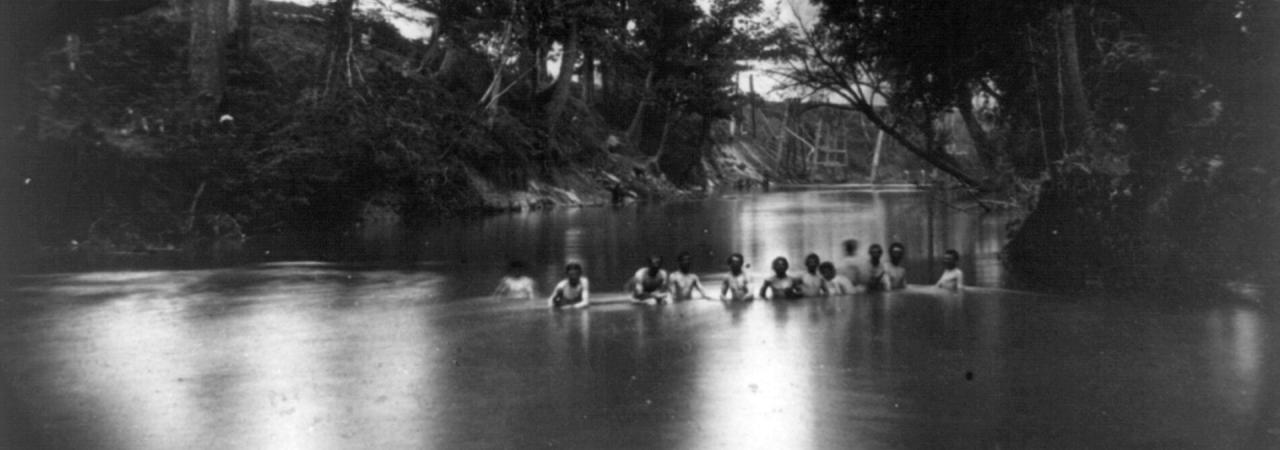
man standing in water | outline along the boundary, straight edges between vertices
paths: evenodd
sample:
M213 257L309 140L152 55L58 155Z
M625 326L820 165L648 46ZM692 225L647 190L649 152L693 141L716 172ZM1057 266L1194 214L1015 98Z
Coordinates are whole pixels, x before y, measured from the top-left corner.
M642 301L652 299L659 303L664 303L670 296L667 271L662 270L662 258L656 255L649 257L647 267L638 270L631 281L633 300Z
M508 267L508 274L502 278L493 295L502 298L518 298L533 299L536 295L535 281L528 277L525 272L525 264L521 261L511 261Z
M819 271L823 278L822 290L824 295L845 295L854 293L855 289L853 285L847 277L837 274L833 263L829 262L823 262L820 266Z
M964 285L964 276L962 271L958 268L958 264L960 257L959 252L953 249L947 249L944 258L945 269L939 279L935 284L936 287L957 291L961 289Z
M557 284L548 300L548 305L555 309L566 308L585 308L590 306L589 295L589 281L582 276L583 270L581 265L577 263L569 263L565 269L566 278Z
M904 289L906 286L906 269L903 265L903 261L905 257L905 247L902 243L895 242L890 245L889 250L889 254L890 260L884 272L885 283L888 289Z
M669 285L673 292L675 300L689 300L693 298L693 291L696 289L699 295L703 298L708 298L703 289L698 276L691 271L691 256L689 252L685 251L680 253L677 257L677 271L671 273L668 278Z
M855 257L859 242L854 239L850 239L843 242L843 246L844 254L840 261L840 268L844 276L855 286L863 284L863 279L861 275L861 271Z
M754 299L750 290L751 278L743 271L744 259L743 255L735 253L728 257L727 262L729 270L729 277L723 282L720 296L721 300L744 301L748 301Z
M763 281L759 292L758 297L762 299L795 299L803 297L803 293L799 288L799 280L792 278L787 275L787 271L789 268L789 263L785 257L777 257L772 264L772 269L776 272L774 276ZM771 291L773 295L766 295Z
M870 292L885 290L887 287L884 280L885 269L880 260L883 253L882 247L878 244L873 244L868 248L869 262L869 267L866 282L866 290Z
M808 297L820 296L823 278L818 271L821 262L818 255L812 253L807 255L804 262L806 270L800 277L801 284L799 286L803 296Z

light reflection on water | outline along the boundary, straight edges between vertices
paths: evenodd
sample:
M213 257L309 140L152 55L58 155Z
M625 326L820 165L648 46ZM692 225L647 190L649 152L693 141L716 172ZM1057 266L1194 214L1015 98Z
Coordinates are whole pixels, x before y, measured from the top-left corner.
M784 304L771 311L765 311L734 322L731 328L700 334L699 345L716 350L699 363L694 420L699 426L696 441L688 448L812 448L815 429L815 404L810 347L815 343L808 340L800 327L786 326L787 315L794 313ZM767 304L751 305L762 310L772 308Z
M404 421L424 418L414 399L430 393L435 384L420 381L432 375L434 366L423 357L430 326L424 314L405 314L433 294L431 277L374 272L355 273L319 268L274 266L258 269L162 273L101 273L44 278L43 288L30 288L29 306L49 309L20 323L19 333L5 335L7 368L22 377L34 403L47 404L44 411L78 417L65 435L51 434L48 439L71 447L154 448L224 447L229 448L324 448L358 435L368 443L384 442L395 447L422 447L430 427L404 426ZM24 341L35 344L28 348L11 346Z
M314 262L276 263L221 270L60 274L17 279L0 297L0 419L26 417L19 425L0 424L0 433L26 427L46 446L82 448L427 448L543 446L705 448L921 447L1040 448L1061 444L1131 447L1266 448L1280 432L1276 319L1248 306L1191 309L1134 306L1121 297L1089 302L984 289L953 295L918 287L906 292L796 302L725 305L703 300L659 307L615 304L555 314L532 302L484 299L508 258L527 259L545 291L568 259L581 259L598 290L615 290L649 252L671 256L683 248L699 254L695 267L716 293L724 254L744 251L760 276L773 256L831 252L848 236L868 243L903 239L914 252L916 283L928 281L927 248L961 247L982 268L998 250L1003 223L949 213L931 245L911 197L840 193L782 193L733 201L501 216L439 229L432 237L379 238L377 258L402 258L405 251L432 265L394 268ZM982 284L999 284L996 269L973 269Z

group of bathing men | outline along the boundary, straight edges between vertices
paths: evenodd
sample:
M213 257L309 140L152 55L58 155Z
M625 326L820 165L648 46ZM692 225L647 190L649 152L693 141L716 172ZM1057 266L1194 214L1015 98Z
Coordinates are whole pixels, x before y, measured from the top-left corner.
M752 290L753 279L744 271L744 256L736 253L727 258L729 274L722 284L719 299L723 301L749 301L755 298L770 299L794 299L899 289L906 288L905 246L899 242L889 245L889 261L882 263L883 249L877 243L868 249L868 265L861 265L854 258L858 244L856 240L848 240L843 243L842 273L837 273L836 264L830 261L823 262L815 253L805 257L805 272L798 277L788 276L789 262L785 257L778 257L771 262L774 275L762 281L757 293ZM683 251L677 258L677 270L669 273L664 268L661 256L649 256L647 265L637 271L624 287L634 302L662 302L693 299L695 292L702 298L709 299L697 274L691 271L692 256ZM569 263L565 269L565 278L556 285L547 301L552 308L581 308L590 306L589 283L579 263ZM533 298L534 294L534 281L521 273L513 273L503 278L494 294ZM963 273L958 267L960 256L956 250L947 250L944 257L945 270L935 284L939 288L958 290L964 285ZM511 268L513 272L520 272L524 266L516 261Z

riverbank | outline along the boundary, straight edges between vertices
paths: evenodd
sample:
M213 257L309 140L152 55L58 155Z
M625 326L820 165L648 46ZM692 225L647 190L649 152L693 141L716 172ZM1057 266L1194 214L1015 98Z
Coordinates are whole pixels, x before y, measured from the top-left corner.
M255 7L251 51L228 54L225 93L212 117L198 113L207 106L191 99L185 46L189 25L178 11L163 8L133 17L96 22L76 36L75 47L49 48L24 66L24 118L0 135L0 206L7 212L0 221L0 250L16 259L56 259L73 255L212 254L240 247L248 236L295 232L338 232L385 222L428 223L451 217L506 211L696 198L722 184L753 178L750 165L729 159L729 169L681 171L682 184L672 183L650 150L626 140L626 123L606 120L598 111L570 101L565 122L547 122L538 92L514 91L490 109L476 106L484 90L473 81L495 76L482 55L451 47L447 50L404 39L384 20L362 16L354 19L365 40L353 50L344 87L316 77L316 68L326 66L327 9L268 2ZM712 144L687 138L684 130L661 141L666 154L695 154L693 165L711 167L699 154Z

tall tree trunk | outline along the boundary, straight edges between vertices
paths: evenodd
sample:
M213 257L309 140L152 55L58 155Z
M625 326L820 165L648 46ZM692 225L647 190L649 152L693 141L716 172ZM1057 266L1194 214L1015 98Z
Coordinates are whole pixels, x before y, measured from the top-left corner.
M228 15L229 7L228 0L203 0L191 4L191 22L188 65L190 80L195 91L193 113L203 119L211 119L222 99L225 85L225 47L227 36Z
M595 96L595 87L596 73L594 56L594 52L590 49L585 49L583 59L583 68L580 82L582 85L582 99L585 105L591 106L594 104Z
M646 113L652 102L652 85L656 70L652 66L645 78L644 85L640 100L636 111L633 116L627 131L627 139L629 144L633 146L637 145L641 135L643 126L643 120Z
M1043 92L1036 63L1033 58L1029 65L1031 70L1032 82L1032 92L1035 97L1038 131L1042 161L1045 173L1052 177L1053 172L1049 157L1046 126L1044 118L1043 97ZM1035 48L1031 39L1031 33L1027 33L1028 50L1028 54L1034 54ZM1028 29L1030 32L1030 25Z
M613 65L608 63L603 58L600 63L596 68L600 75L601 82L600 97L606 99L611 99L615 98L612 87L612 81Z
M535 48L533 57L534 69L532 73L533 81L533 89L532 91L535 95L541 91L543 82L548 78L547 61L547 55L546 50L540 42Z
M237 52L242 58L250 54L252 41L252 0L235 0L235 9L236 13L235 28L235 37Z
M334 0L328 26L329 36L325 72L325 87L326 93L331 92L332 84L337 78L345 81L348 86L353 85L354 71L359 69L353 66L354 62L351 54L353 42L352 27L351 19L356 0Z
M553 128L554 124L558 122L562 115L571 93L572 76L579 57L578 52L579 42L578 28L576 24L571 24L569 35L564 43L558 77L555 82L553 94L547 106L547 118L549 128Z
M1067 89L1066 94L1071 107L1069 124L1075 141L1078 145L1085 145L1085 134L1093 119L1084 87L1081 68L1077 38L1075 14L1075 5L1068 3L1061 11L1058 30L1060 34L1064 82Z

